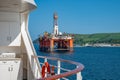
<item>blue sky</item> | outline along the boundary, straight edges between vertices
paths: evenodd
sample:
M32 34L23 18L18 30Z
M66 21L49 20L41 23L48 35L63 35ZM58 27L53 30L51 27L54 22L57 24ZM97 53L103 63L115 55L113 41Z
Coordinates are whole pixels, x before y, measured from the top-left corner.
M62 32L73 33L84 34L101 33L111 33L120 32L120 0L35 0L35 1L37 5L37 9L32 11L30 14L29 19L29 28L30 34L33 40L37 38L41 33L42 35L45 31L52 32L53 30L53 13L56 12L57 12L58 16L58 21L59 31Z

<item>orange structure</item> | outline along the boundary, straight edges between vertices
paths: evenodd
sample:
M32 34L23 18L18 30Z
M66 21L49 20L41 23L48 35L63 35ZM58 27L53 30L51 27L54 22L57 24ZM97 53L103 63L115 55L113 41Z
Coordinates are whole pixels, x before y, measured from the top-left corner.
M73 38L69 37L65 38L61 38L57 37L51 38L43 37L43 38L39 40L40 44L40 50L43 51L53 51L60 50L73 51Z
M63 33L59 32L58 27L58 20L57 22L58 18L58 17L56 13L55 13L53 17L54 21L53 28L54 26L53 33L51 34L47 34L49 33L45 32L43 37L40 37L39 44L40 42L40 50L43 51L49 51L62 50L73 51L73 37L70 37L72 36L65 34L61 34Z

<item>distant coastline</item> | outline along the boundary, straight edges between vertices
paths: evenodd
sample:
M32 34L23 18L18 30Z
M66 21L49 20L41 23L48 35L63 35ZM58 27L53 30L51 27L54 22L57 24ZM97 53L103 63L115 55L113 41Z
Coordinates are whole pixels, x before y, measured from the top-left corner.
M73 35L74 39L74 47L120 47L120 33L103 33L89 34L76 34L66 33L62 35L69 35L67 34L72 35ZM32 42L34 43L39 43L39 36L37 39Z
M120 44L108 44L100 43L102 44L98 43L100 44L86 44L81 46L79 45L74 45L74 47L120 47Z

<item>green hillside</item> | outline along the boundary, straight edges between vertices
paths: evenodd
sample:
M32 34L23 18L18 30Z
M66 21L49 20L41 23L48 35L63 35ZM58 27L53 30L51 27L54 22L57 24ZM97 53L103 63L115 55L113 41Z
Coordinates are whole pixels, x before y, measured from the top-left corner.
M74 44L83 45L87 43L93 44L96 43L105 43L116 44L120 44L120 33L98 33L96 34L74 34Z

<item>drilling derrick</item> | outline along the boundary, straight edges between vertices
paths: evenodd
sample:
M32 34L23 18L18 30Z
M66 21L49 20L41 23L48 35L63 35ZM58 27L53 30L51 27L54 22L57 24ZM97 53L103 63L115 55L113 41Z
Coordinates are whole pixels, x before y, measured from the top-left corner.
M56 37L59 33L58 28L58 17L56 13L54 13L53 18L54 19L53 26L54 28L53 33Z

